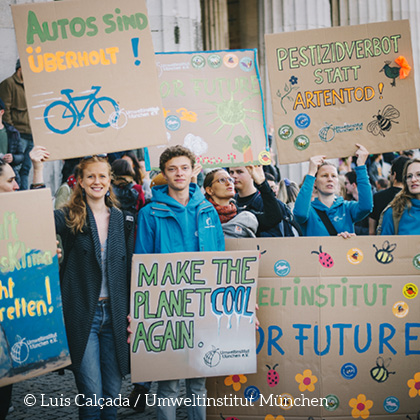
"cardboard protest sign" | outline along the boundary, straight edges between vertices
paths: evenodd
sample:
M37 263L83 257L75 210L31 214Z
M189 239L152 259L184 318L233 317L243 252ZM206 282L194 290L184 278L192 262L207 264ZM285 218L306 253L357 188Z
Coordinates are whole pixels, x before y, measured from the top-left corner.
M50 189L0 194L0 387L34 377L70 365L70 359L63 317L56 248L56 242Z
M312 156L325 155L330 158L346 157L354 154L356 143L362 143L372 154L419 147L420 139L415 86L409 20L403 20L352 26L348 26L266 35L266 51L275 128L275 135L279 151L278 158L282 164L306 161Z
M25 84L25 89L31 125L35 143L45 146L51 154L51 159L61 159L137 148L166 142L161 101L158 88L154 54L145 0L127 0L119 4L111 0L74 1L35 3L12 6L12 10L17 41Z
M268 151L265 127L265 121L256 50L221 50L221 51L178 53L156 53L156 60L168 139L167 146L184 145L194 152L199 163L205 167L236 166L247 164L269 164L271 159ZM148 148L152 167L158 168L159 158L165 146Z
M227 248L233 250L259 249L262 253L259 268L258 293L258 316L261 326L257 337L258 371L255 375L213 378L207 380L208 398L227 398L224 407L208 406L208 419L232 418L254 420L293 419L306 420L368 418L416 418L420 405L420 275L420 236L414 236L360 236L346 240L334 237L282 238L277 239L227 240Z
M213 376L235 372L247 373L256 371L255 335L255 304L258 267L258 253L254 251L242 252L208 252L138 255L133 256L131 314L133 320L131 326L133 333L131 341L131 378L133 382Z

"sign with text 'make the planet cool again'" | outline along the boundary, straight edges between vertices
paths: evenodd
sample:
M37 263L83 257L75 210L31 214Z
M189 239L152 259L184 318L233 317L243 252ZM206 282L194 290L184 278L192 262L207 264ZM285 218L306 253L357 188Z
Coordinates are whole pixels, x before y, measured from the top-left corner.
M237 372L256 372L255 323L255 302L259 260L257 251L231 252L205 252L162 254L134 255L133 260L131 300L131 329L133 333L131 337L132 382L212 376Z

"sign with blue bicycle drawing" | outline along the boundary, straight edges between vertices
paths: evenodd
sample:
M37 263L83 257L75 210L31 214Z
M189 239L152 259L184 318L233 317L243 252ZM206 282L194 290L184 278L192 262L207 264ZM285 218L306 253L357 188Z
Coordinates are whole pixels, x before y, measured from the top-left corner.
M118 5L113 1L92 0L88 2L75 0L71 2L50 2L12 6L15 30L25 83L25 89L31 126L35 143L45 146L49 151L52 159L78 157L91 154L117 151L167 143L162 102L159 93L154 54L148 18L144 0L128 0Z
M40 190L0 194L0 387L40 375L70 365L70 359L63 316L58 267L55 232L51 202L51 192L47 189Z

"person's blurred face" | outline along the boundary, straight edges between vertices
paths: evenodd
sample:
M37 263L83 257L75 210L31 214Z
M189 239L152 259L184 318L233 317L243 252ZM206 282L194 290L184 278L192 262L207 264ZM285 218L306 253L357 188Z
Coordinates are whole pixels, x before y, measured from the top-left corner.
M317 173L315 184L318 192L325 195L335 194L338 189L338 175L337 171L335 167L331 165L325 165L320 167Z
M0 176L0 193L7 192L11 192L15 191L19 189L19 186L16 181L16 177L15 173L13 169L9 164L4 164L2 173Z
M234 179L234 184L235 188L238 192L243 190L253 183L252 177L251 176L248 171L245 167L234 167L229 169L230 176Z
M221 170L216 172L213 180L211 185L206 188L206 192L217 202L217 199L228 199L234 197L235 193L234 185L234 181L231 177L225 170Z
M164 171L163 175L167 181L169 189L176 191L182 191L188 188L191 181L192 173L193 169L189 158L185 156L179 156L173 158L166 162Z
M413 162L408 166L406 176L406 181L408 189L410 193L416 195L418 199L420 196L420 163L418 162Z
M279 186L276 182L271 180L267 180L267 181L270 186L272 190L275 195L276 197L277 195L279 190Z
M348 195L353 196L353 194L357 188L356 184L351 184L347 178L345 178L344 183L345 188Z

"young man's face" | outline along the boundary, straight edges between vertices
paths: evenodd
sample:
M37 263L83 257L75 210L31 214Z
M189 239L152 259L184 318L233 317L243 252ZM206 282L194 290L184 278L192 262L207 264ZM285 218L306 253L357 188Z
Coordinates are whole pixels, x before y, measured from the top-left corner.
M357 187L357 186L354 182L353 184L349 182L350 181L346 178L345 177L344 184L345 188L348 195L353 196L353 193L356 191Z
M253 181L251 176L248 171L245 167L234 167L229 169L230 176L234 179L234 183L236 191L240 192L241 191L248 187Z
M164 171L163 175L167 181L169 189L176 191L182 191L189 188L189 185L191 181L192 173L193 169L189 158L185 156L179 156L173 158L166 162Z

